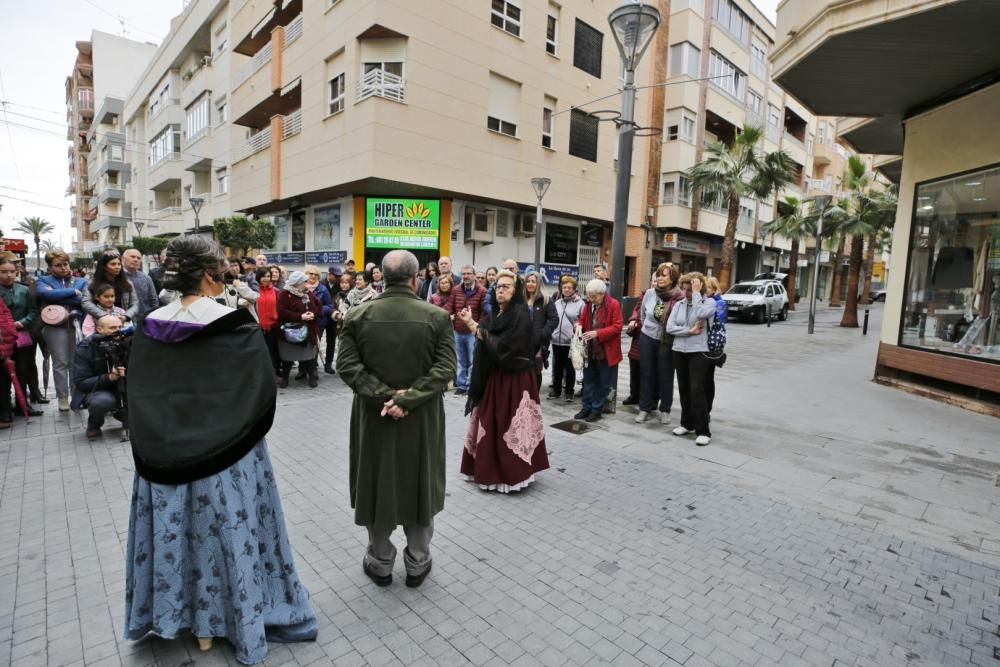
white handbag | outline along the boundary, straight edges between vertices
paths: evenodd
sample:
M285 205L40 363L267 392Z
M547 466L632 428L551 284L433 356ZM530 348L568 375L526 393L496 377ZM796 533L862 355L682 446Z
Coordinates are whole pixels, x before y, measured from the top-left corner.
M570 356L571 362L575 370L582 371L586 363L587 356L586 345L583 337L583 333L581 325L575 324L572 338L570 342Z

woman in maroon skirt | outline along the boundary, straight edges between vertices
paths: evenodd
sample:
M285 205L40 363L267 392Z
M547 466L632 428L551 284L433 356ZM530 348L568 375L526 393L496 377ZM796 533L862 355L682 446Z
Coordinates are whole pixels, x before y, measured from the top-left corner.
M519 277L508 271L501 271L496 278L492 314L477 325L467 308L458 314L477 338L467 410L471 415L461 465L461 472L466 479L479 484L482 489L505 493L522 489L534 481L535 473L549 468L544 441L544 427L536 384L531 318L525 302L523 284Z

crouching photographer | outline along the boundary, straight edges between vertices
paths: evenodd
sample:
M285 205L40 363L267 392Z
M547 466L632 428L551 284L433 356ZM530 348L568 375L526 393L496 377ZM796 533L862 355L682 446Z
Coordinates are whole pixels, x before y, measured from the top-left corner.
M86 436L91 439L99 437L106 415L111 411L127 430L126 371L131 340L129 336L132 327L124 329L120 318L116 316L102 316L97 320L96 333L82 340L77 347L73 367L74 395L72 407L76 410L86 407L89 411Z

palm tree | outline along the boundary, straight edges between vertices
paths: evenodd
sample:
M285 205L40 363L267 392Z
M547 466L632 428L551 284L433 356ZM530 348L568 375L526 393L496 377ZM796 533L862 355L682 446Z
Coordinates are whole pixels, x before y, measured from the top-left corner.
M884 191L877 191L872 193L874 208L870 222L874 229L868 236L864 264L864 278L862 291L863 301L866 305L871 303L871 293L872 269L876 252L891 244L892 229L894 225L898 200L898 185L892 185Z
M54 226L50 223L39 217L28 217L18 222L16 230L32 236L33 238L36 250L36 271L40 269L40 246L41 236L55 231Z
M764 153L759 149L765 133L761 127L746 125L729 146L721 142L713 142L706 146L703 159L685 173L695 193L701 192L713 200L717 199L726 201L728 205L728 216L722 252L722 263L719 279L722 290L726 289L731 278L735 240L741 197L755 197L762 200L768 198L793 180L795 172L791 158L783 151Z
M764 226L762 230L765 235L776 235L789 240L791 244L790 261L787 284L789 299L788 310L795 310L795 301L799 252L799 244L801 240L812 237L815 233L816 225L816 217L814 213L808 214L803 212L802 201L795 196L788 195L778 202L778 217Z
M864 161L854 154L848 159L844 174L841 180L842 187L850 193L845 210L847 214L839 226L841 234L845 238L850 237L850 256L846 302L840 326L855 328L859 326L857 312L859 285L859 276L863 266L865 237L875 231L872 222L875 206L869 190L873 181Z
M54 241L47 239L43 239L40 243L40 252L47 253L58 248Z

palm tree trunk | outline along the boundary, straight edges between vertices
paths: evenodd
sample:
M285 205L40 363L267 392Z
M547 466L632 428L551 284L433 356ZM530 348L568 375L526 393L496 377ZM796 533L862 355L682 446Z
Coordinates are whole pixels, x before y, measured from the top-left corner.
M842 327L856 328L859 326L857 313L858 299L859 275L863 264L864 236L860 235L853 235L851 240L850 259L848 278L848 286L844 311L840 325Z
M40 271L40 237L38 234L34 234L34 239L36 250L36 276Z
M791 245L789 268L787 280L788 300L788 309L793 312L796 308L796 295L797 267L799 255L799 241L793 238Z
M731 193L729 197L728 217L722 251L721 264L719 279L721 291L725 292L728 288L732 273L733 255L735 243L735 239L739 210L739 198L735 193Z
M873 233L868 236L864 262L864 273L863 288L861 293L863 298L862 303L866 305L871 303L871 290L873 267L875 252L876 240L877 236Z
M829 304L832 307L838 307L842 304L840 297L842 277L842 271L841 267L843 259L845 239L840 237L833 259L833 270L832 289Z

